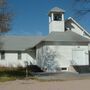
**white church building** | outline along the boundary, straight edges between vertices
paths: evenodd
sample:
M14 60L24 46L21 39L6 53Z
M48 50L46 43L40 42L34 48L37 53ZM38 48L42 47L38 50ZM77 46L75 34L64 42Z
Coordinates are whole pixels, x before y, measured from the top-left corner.
M65 20L64 17L64 10L61 9L57 7L54 7L54 8L50 10L48 14L49 18L49 34L46 36L5 36L1 36L0 58L0 66L3 67L16 67L20 66L24 67L26 62L28 62L29 66L31 64L36 65L42 68L47 68L47 71L51 71L55 72L60 71L67 71L71 72L75 71L73 67L74 65L77 66L83 66L90 65L90 50L89 46L90 40L90 34L81 26L72 18L70 16L69 18Z

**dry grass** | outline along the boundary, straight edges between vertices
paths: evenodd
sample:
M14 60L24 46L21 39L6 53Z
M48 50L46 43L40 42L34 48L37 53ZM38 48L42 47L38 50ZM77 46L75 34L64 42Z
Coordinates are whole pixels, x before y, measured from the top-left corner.
M26 68L18 67L19 68L7 67L0 67L0 82L11 81L12 80L21 79L25 79L26 77L26 71L25 73ZM28 72L28 76L31 76L30 72L29 74Z
M15 80L17 79L14 77L0 77L0 82L3 82Z

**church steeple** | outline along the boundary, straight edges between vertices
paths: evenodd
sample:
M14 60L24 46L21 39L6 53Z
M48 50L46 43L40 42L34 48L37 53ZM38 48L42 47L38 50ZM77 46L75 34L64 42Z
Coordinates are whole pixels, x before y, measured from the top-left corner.
M49 17L49 34L51 32L55 32L53 31L58 32L64 32L64 27L65 29L64 22L64 10L57 7L53 7L55 8L51 9L48 15Z

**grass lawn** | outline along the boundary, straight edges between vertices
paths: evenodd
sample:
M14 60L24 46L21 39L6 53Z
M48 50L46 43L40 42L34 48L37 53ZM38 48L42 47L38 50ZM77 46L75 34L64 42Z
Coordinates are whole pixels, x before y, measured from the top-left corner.
M0 77L0 82L3 82L15 80L17 79L14 77L7 77L3 76L5 77Z

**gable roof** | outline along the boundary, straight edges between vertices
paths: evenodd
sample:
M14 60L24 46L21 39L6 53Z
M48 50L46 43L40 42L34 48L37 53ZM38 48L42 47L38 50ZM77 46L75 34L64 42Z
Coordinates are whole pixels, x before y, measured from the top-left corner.
M13 50L18 51L19 50L23 51L28 48L32 48L40 42L41 42L41 40L45 37L43 36L2 36L1 38L0 36L1 40L0 42L2 43L2 46L0 50Z
M89 42L90 40L90 39L88 39L78 34L71 31L68 31L64 32L52 32L43 40L46 41L54 41L67 42Z
M82 36L71 31L68 31L64 32L52 32L47 36L4 36L0 37L1 38L2 48L1 46L0 50L11 51L24 51L28 49L28 48L31 49L40 43L40 42L45 41L52 41L67 42L86 42L86 43L90 42L90 39L88 39Z
M64 22L69 22L70 21L74 23L83 31L90 37L90 34L78 23L71 17L70 17Z

